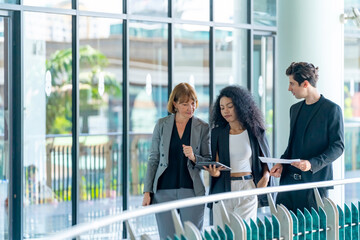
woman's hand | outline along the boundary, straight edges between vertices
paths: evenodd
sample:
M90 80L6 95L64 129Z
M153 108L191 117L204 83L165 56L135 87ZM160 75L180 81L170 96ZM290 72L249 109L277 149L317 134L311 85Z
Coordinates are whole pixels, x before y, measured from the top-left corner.
M191 146L187 146L183 144L182 146L183 148L183 152L185 156L195 163L196 161L195 154L194 156L193 150Z
M270 171L270 176L272 176L278 178L280 177L282 172L283 168L282 164L278 163L275 165L274 165Z
M216 165L211 165L210 163L209 167L203 166L204 169L209 172L209 174L213 177L219 177L221 173L220 171L223 170L225 170L224 166L223 168L222 166L217 168Z
M267 171L266 171L263 176L259 181L257 184L257 188L260 188L267 187L269 181L270 175L271 174Z
M150 192L145 192L144 195L143 199L142 206L146 206L150 205L151 199Z

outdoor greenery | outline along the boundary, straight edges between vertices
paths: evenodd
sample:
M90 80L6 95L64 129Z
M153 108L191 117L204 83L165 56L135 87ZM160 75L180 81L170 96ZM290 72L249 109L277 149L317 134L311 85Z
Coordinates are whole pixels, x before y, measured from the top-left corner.
M87 129L86 122L88 116L92 114L96 114L102 106L107 106L109 97L103 96L110 96L113 98L121 99L122 95L121 86L114 76L114 75L103 70L110 64L107 57L99 51L88 45L79 48L80 64L79 84L80 116L85 120L85 129ZM46 70L50 72L52 77L51 82L51 94L47 96L46 117L46 130L47 134L67 134L71 133L72 107L72 51L70 47L69 49L59 50L54 53L46 63ZM104 82L104 95L99 94L99 82L100 76L103 76Z

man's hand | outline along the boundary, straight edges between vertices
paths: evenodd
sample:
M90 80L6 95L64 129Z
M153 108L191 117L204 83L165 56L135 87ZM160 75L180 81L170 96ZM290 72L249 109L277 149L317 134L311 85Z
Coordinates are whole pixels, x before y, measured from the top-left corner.
M310 170L311 168L311 163L307 160L300 160L300 162L295 162L291 163L291 165L305 172Z
M283 168L282 164L278 163L275 165L274 165L270 171L270 176L272 176L278 178L280 177L282 172Z
M261 178L257 184L257 188L262 188L267 186L269 181L270 175L271 174L267 171L266 171L262 178Z
M146 206L150 205L151 199L150 192L145 192L144 195L143 199L142 206Z
M193 150L191 146L187 146L183 144L182 146L183 148L183 152L185 156L191 160L191 161L196 162L196 159L194 155Z

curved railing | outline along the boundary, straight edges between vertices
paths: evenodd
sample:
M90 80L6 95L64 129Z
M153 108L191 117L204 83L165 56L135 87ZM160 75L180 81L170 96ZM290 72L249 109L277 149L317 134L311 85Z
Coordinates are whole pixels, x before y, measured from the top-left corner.
M186 207L234 198L239 197L244 197L254 195L266 194L270 193L283 192L294 190L294 185L287 185L285 186L278 186L263 188L234 192L230 192L199 197L197 197L157 204L133 210L128 210L116 215L109 216L97 219L90 223L85 223L77 225L42 238L38 238L36 239L49 240L56 240L73 238L89 231L101 228L115 223L120 222L150 214L162 212L174 209ZM360 178L352 178L348 179L327 181L299 184L296 185L296 190L301 190L305 189L327 187L348 184L360 182Z

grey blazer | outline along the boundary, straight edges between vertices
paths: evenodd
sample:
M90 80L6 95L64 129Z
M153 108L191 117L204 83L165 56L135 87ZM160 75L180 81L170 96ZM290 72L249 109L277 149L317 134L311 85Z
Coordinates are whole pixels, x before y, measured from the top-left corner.
M147 168L147 172L145 180L144 192L156 193L158 181L160 177L168 166L170 141L174 122L175 115L169 115L169 116L159 119L154 129L152 139L152 144L148 160ZM210 140L210 130L208 124L200 119L193 116L192 119L190 144L193 150L197 162L207 161L211 161ZM188 159L187 165L191 179L192 177L194 191L196 196L200 196L205 195L205 189L201 173L201 168L196 167L192 161Z

